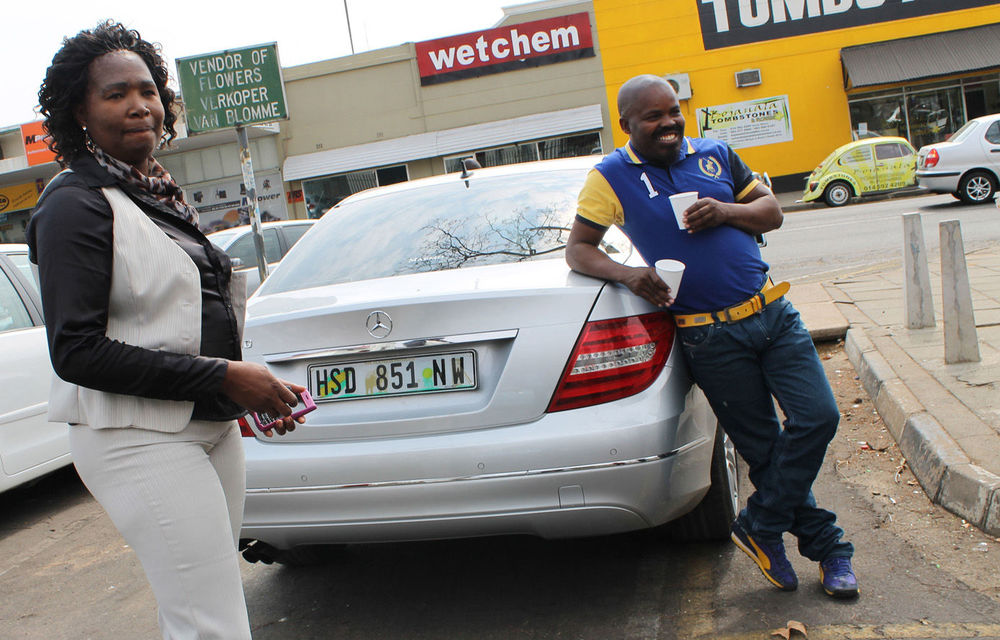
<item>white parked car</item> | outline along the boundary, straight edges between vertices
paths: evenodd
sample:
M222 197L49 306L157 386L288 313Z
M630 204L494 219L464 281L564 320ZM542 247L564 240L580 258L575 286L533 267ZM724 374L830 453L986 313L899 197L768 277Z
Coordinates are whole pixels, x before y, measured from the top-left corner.
M449 538L502 534L528 534L551 538L603 535L668 524L684 538L727 538L737 507L736 458L700 390L692 386L670 316L619 286L570 271L562 252L575 215L577 195L595 156L483 169L466 178L451 174L365 191L340 202L291 251L248 304L244 358L269 366L278 376L307 386L319 407L286 436L267 438L244 420L242 424L247 461L247 497L242 534L245 558L298 563L311 557L309 545ZM643 264L623 234L612 228L603 247L614 258L630 264Z
M0 352L2 359L0 370L0 492L17 486L71 463L67 425L47 422L47 412L50 381L53 374L42 315L37 281L28 259L28 246L23 244L1 244L0 249Z
M257 256L251 227L246 225L226 229L208 234L207 238L226 252L233 261L234 269L245 272L247 277L247 295L252 293L260 286L260 275L257 266ZM264 254L271 271L288 251L314 224L316 220L289 220L282 221L262 223L261 230L264 246Z
M921 147L918 153L916 180L920 187L936 193L950 193L967 204L976 204L992 201L1000 184L1000 114L993 114L970 120L945 141Z

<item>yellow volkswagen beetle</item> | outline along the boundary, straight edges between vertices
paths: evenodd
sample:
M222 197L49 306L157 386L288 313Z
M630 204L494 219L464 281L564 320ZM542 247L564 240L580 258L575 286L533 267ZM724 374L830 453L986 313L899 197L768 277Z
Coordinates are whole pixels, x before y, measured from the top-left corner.
M831 207L844 206L852 197L876 194L915 185L916 152L906 139L899 137L874 137L851 142L835 149L810 175L801 201L808 202L822 199Z

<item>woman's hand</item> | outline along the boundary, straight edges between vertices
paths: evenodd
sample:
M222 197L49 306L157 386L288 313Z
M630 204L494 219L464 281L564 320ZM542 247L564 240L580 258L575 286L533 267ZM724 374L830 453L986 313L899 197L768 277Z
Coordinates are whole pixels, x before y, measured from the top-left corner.
M251 411L264 412L283 416L282 421L271 430L263 432L270 438L273 430L282 436L288 431L294 430L296 422L305 423L303 416L294 421L291 417L292 407L297 406L298 400L295 394L307 390L303 386L279 380L265 367L259 364L241 361L229 361L227 369L222 385L222 392L238 404Z

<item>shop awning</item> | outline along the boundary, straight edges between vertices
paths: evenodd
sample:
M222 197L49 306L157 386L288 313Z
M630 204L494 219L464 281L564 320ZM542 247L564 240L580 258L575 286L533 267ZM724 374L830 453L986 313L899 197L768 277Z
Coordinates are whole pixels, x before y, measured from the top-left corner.
M289 181L388 165L532 140L600 129L604 127L600 104L581 107L438 131L412 135L399 138L288 157L284 162L283 175L285 181Z
M919 80L996 68L1000 67L1000 23L849 47L840 50L844 71L845 88L849 89Z

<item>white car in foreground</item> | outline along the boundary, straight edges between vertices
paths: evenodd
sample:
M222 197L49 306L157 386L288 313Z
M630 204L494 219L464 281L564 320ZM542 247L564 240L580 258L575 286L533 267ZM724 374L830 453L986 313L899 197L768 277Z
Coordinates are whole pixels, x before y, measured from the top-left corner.
M934 193L950 193L967 204L979 204L993 201L1000 185L1000 114L993 114L970 120L945 141L921 147L918 152L916 178L918 186Z
M595 157L482 169L466 177L451 174L365 191L340 202L296 245L249 303L243 357L267 365L281 378L307 385L318 406L294 432L270 439L243 422L248 482L242 539L247 559L298 563L311 557L309 545L523 534L552 538L601 535L655 527L685 517L674 527L683 537L726 538L736 509L736 457L701 392L690 384L671 317L621 287L570 271L562 251L575 215L577 194ZM611 229L604 248L614 259L641 265L626 237Z
M68 428L66 424L47 422L49 389L52 372L37 283L28 260L28 246L23 244L1 244L0 249L0 352L2 359L0 370L0 492L32 480L71 463L68 439Z

